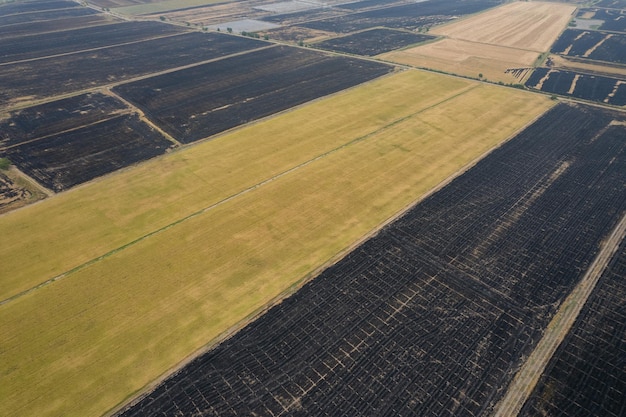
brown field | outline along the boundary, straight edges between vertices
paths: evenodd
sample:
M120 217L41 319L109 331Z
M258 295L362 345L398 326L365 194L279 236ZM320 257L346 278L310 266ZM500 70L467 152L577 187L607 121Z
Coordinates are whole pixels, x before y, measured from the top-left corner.
M493 81L508 83L521 83L522 80L509 73L504 73L508 69L532 67L541 53L547 51L566 25L576 7L561 4L532 2L517 2L505 5L457 22L432 29L429 34L444 36L444 40L417 47L382 55L380 58L390 61L423 68L427 68L477 78L481 78Z
M620 75L626 78L626 66L620 65L612 65L607 63L597 64L590 62L588 62L574 58L572 59L558 55L550 55L550 59L554 68L572 71L578 71L595 73L610 76Z
M566 26L575 10L574 6L555 3L527 2L516 2L490 10L486 12L464 20L432 29L430 33L456 39L461 39L476 42L542 52L547 51L555 40Z
M443 40L416 47L380 55L379 58L393 62L424 68L434 69L446 72L477 78L482 74L484 79L509 83L517 83L521 81L514 76L505 72L508 68L530 67L538 57L538 53L530 51L477 43L454 39L443 39Z

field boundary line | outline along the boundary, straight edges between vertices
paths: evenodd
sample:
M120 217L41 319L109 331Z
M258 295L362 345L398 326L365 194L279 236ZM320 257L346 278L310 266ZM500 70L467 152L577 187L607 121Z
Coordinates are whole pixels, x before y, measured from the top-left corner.
M620 244L626 236L626 214L624 214L620 221L603 243L597 256L581 280L563 302L547 327L543 336L512 381L508 388L504 397L497 405L493 414L494 417L513 417L517 416L528 399L557 349L561 344L572 327L607 266L615 254Z
M480 86L480 84L475 84L467 87L458 92L424 108L395 120L371 132L353 139L349 141L290 168L245 188L175 221L158 229L154 230L131 241L121 246L74 267L43 282L0 301L0 307L19 298L55 282L65 277L90 266L129 247L133 246L152 236L165 231L181 223L194 218L226 203L294 172L317 161L357 143L361 142L387 130L392 127L409 119L419 114L456 98Z
M507 137L462 167L425 193L403 207L390 217L343 249L338 252L294 282L264 305L251 312L248 316L224 331L211 340L205 345L182 360L153 381L133 394L129 395L126 400L106 412L104 416L111 417L140 401L161 383L181 369L190 362L224 342L246 326L262 316L272 308L293 294L324 271L337 263L369 239L377 235L381 230L401 217L417 205L449 184L474 166L487 156L515 137L522 131L534 123L550 109L547 109L513 132ZM463 91L442 101L447 101L482 85L478 82L475 86L471 86ZM436 107L432 105L428 108Z

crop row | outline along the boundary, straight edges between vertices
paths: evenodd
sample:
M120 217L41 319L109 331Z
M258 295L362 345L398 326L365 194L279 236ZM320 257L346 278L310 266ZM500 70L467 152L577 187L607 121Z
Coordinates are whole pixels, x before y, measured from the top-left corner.
M531 351L560 302L577 283L596 254L599 245L616 224L616 216L626 210L626 143L618 138L626 132L624 126L609 127L617 114L593 108L561 104L437 193L432 195L239 333L189 364L120 415L254 415L365 415L476 416L488 414L526 355Z
M622 106L626 105L626 80L605 76L584 74L571 71L559 70L553 70L549 68L537 68L526 81L525 85L530 88L539 89L545 92L571 96L582 99L607 103L613 105Z
M175 72L119 86L113 90L143 110L150 119L182 143L192 142L328 94L359 84L390 72L393 68L384 64L343 57L331 56L323 53L297 48L278 46L248 53Z
M626 415L626 240L622 242L621 248L601 278L567 338L557 351L548 365L545 372L521 413L520 417L543 415L557 416L592 415L611 417Z

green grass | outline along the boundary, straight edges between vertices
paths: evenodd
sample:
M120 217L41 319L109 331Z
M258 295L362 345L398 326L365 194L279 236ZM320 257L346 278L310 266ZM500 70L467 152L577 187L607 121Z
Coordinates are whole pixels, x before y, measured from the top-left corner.
M85 266L57 281L0 306L0 415L41 416L97 416L109 410L287 290L458 170L515 132L553 104L547 97L412 71L395 75L166 157L161 160L56 197L15 215L0 217L0 232L22 215L33 220L48 209L57 222L66 209L65 224L92 214L91 198L103 205L98 216L108 214L109 224L132 222L134 211L142 211L141 200L146 199L160 215L154 218L157 230L169 222L176 224ZM192 216L188 215L221 199L205 191L222 182L231 184L223 194L233 194L257 180L285 171L286 166L297 168ZM78 235L64 257L78 256L91 240L108 241L107 226L90 224L100 232L88 239ZM259 145L250 152L250 167L221 147L237 154L248 139ZM28 251L28 241L54 236L43 227L22 236L19 246ZM99 193L115 185L120 198L109 200ZM255 157L272 161L266 172L252 162ZM19 273L20 266L34 269L31 262L14 264L5 274ZM154 177L141 172L160 166L161 174ZM196 204L186 212L180 199ZM144 223L133 225L137 232ZM273 143L284 135L290 138Z

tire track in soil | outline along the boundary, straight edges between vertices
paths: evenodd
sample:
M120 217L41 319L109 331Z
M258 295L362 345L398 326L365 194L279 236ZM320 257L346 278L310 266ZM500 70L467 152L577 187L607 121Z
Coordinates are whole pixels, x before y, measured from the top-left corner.
M562 304L548 326L542 338L528 358L524 363L507 390L504 397L496 407L493 417L516 417L531 394L553 355L568 333L604 271L620 245L626 236L626 213L621 220L603 244L596 258L579 283Z

